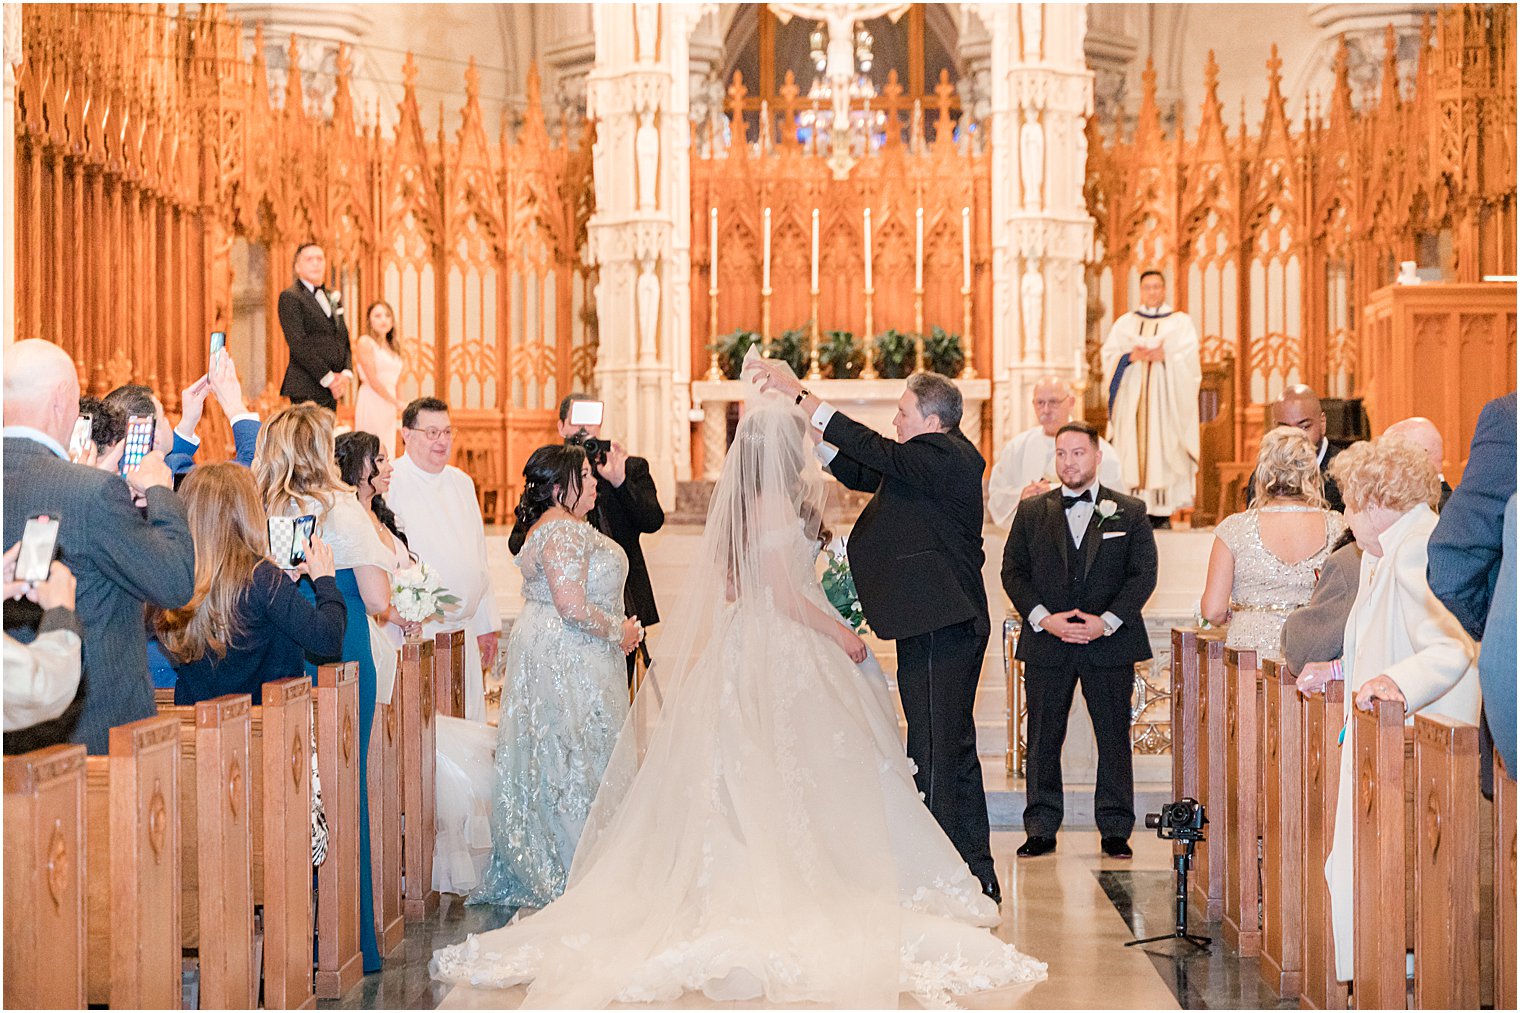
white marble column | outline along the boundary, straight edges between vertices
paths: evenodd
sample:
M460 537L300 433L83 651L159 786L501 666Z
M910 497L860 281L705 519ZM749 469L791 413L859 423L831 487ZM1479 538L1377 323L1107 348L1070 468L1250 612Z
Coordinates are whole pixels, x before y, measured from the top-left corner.
M596 373L598 390L607 404L608 433L648 460L663 503L673 506L677 480L690 479L690 238L688 137L689 37L703 11L699 4L611 3L594 7L596 61L587 81L587 114L599 123L593 165L597 209L588 226L590 253L599 270L597 297L600 343Z
M1093 227L1082 191L1086 162L1085 119L1092 111L1092 73L1087 69L1083 49L1086 21L1086 4L986 4L976 6L990 39L992 179L994 445L999 448L1013 434L1033 425L1029 391L1035 377L1050 372L1077 378L1082 368L1086 305L1085 261L1090 257Z
M16 340L15 317L15 263L19 252L16 248L15 217L15 176L16 172L15 127L17 73L22 57L21 3L5 3L3 9L3 106L0 110L0 130L3 134L0 162L4 167L4 183L0 185L0 242L4 251L0 258L0 288L6 295L3 315L3 343L8 345Z
M266 63L269 72L271 96L283 96L290 67L290 36L298 36L302 93L308 105L330 117L336 87L337 55L339 44L347 44L355 61L354 96L362 105L380 95L371 85L371 79L378 77L377 68L361 45L372 25L371 5L362 3L328 3L309 5L278 3L230 4L229 11L241 19L250 40L256 25L263 25Z

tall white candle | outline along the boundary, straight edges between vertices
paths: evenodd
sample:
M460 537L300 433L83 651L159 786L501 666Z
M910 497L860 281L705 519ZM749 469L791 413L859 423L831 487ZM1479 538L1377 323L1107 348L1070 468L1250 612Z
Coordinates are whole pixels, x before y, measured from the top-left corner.
M718 213L715 206L710 209L710 288L717 290L718 266Z
M812 209L811 234L811 290L818 291L819 251L819 208Z
M867 206L864 210L864 266L865 288L869 292L872 288L872 242L871 209Z
M970 212L969 207L962 208L963 256L963 288L969 289L971 284L971 252L970 229Z
M916 210L915 270L915 290L923 290L923 208L919 206Z
M771 208L765 207L763 214L763 271L762 290L770 290L771 237Z

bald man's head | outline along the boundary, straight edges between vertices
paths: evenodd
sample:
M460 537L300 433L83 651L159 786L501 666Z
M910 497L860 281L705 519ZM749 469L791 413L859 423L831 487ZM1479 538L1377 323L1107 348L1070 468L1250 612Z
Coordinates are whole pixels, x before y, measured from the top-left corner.
M1444 440L1436 425L1428 418L1417 416L1398 421L1387 428L1384 434L1402 437L1415 444L1427 454L1439 474L1443 470L1444 448Z
M1326 427L1325 416L1318 397L1312 388L1302 384L1296 384L1286 388L1272 405L1272 417L1275 425L1300 429L1308 436L1313 446L1318 448L1324 437Z
M1070 385L1063 379L1052 374L1036 379L1033 389L1032 399L1036 417L1046 435L1053 437L1062 425L1070 421L1074 400Z
M67 444L78 410L80 389L75 366L69 355L56 345L40 339L29 339L16 342L5 349L3 373L4 424L28 426L44 432L62 444Z

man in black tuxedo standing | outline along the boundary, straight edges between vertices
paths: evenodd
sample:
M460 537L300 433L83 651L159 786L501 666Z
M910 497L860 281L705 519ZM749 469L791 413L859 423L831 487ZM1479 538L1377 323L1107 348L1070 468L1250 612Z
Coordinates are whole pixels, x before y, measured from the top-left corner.
M349 337L339 293L325 288L326 265L324 249L312 241L298 246L294 259L295 282L279 295L278 316L289 350L289 361L280 392L293 403L313 402L335 411L338 398L343 396L353 378Z
M908 725L907 753L916 765L915 780L927 806L989 896L1000 903L1000 890L990 852L989 820L976 745L973 705L991 626L981 570L985 558L982 539L984 458L959 428L963 410L961 392L948 378L931 372L911 375L895 416L896 442L848 418L809 393L782 362L760 359L766 388L792 397L812 422L810 432L828 469L845 487L874 494L848 536L848 556L864 615L876 636L896 641L898 687Z
M1061 756L1074 689L1079 681L1094 728L1099 757L1094 809L1106 856L1130 858L1128 839L1134 825L1130 711L1135 663L1153 657L1141 612L1157 583L1157 550L1143 501L1100 486L1095 480L1101 455L1097 431L1082 421L1063 425L1056 435L1056 470L1062 486L1025 502L1015 516L1002 560L1002 584L1024 621L1015 656L1023 663L1028 711L1027 801L1024 816L1027 840L1017 851L1022 858L1053 852L1064 813Z

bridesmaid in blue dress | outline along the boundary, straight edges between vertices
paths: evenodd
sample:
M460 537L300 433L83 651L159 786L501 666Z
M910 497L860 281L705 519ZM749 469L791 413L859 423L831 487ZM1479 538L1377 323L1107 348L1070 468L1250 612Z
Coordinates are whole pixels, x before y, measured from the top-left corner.
M365 974L381 970L381 959L375 933L371 865L367 762L377 694L377 676L368 615L385 616L391 612L389 567L394 555L385 548L352 488L343 483L334 457L333 412L308 402L281 409L264 424L252 468L270 516L316 515L318 535L333 550L336 584L343 595L348 617L341 657L307 657L307 671L315 679L316 664L347 660L359 664L359 771L360 941ZM311 594L303 581L302 593Z
M585 519L595 504L597 484L581 448L554 444L534 451L524 468L525 486L516 514L527 535L516 559L523 576L524 607L509 636L495 763L496 777L491 805L492 859L481 883L466 902L541 908L562 894L580 836L629 707L625 657L643 635L636 619L624 615L623 587L629 565L622 549Z

